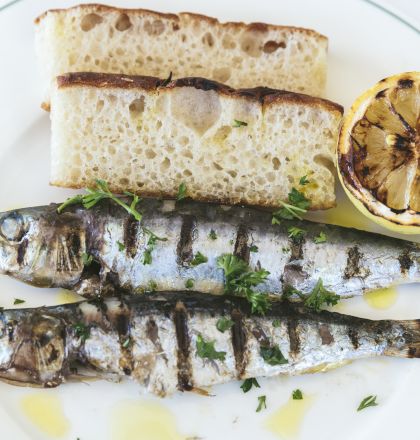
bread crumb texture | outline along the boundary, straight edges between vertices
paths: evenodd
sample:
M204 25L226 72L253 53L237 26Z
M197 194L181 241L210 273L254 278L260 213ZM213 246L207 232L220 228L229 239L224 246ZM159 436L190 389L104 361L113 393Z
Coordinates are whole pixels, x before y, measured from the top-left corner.
M325 88L326 76L327 38L314 31L300 28L269 25L258 23L221 23L215 19L190 13L172 14L163 14L142 10L126 10L97 5L81 5L70 9L48 11L36 20L36 45L39 62L46 90L57 75L69 72L92 71L110 73L121 73L167 77L172 70L174 77L200 76L226 83L234 87L249 87L264 86L309 94L315 96L322 96Z
M262 99L257 99L189 86L142 88L105 87L76 84L72 86L54 87L51 101L52 143L51 183L59 186L84 187L94 184L94 178L105 179L116 193L127 190L146 196L163 197L175 197L180 183L186 182L189 196L193 199L274 207L279 205L279 200L286 200L292 187L299 187L299 179L306 174L311 183L301 188L312 201L312 209L325 209L334 205L334 153L342 112L315 98L313 104L297 99L281 99L267 103Z

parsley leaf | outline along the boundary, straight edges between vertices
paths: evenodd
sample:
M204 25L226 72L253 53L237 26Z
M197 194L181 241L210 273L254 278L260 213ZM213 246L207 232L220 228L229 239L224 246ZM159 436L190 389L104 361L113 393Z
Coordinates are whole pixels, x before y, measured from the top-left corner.
M217 235L215 231L212 228L209 234L209 238L213 240L216 240L217 239Z
M120 252L124 251L125 249L125 245L119 241L117 241L118 248Z
M247 378L249 379L245 379L240 388L242 389L244 393L246 393L251 390L252 387L260 388L260 386L258 382L255 378Z
M276 328L280 327L281 325L281 323L280 319L274 319L272 323L273 327Z
M377 396L370 395L362 400L358 408L357 407L357 411L360 411L368 407L373 406L378 406L378 404L376 401Z
M206 263L208 260L209 259L205 256L199 251L200 252L197 252L192 260L191 259L190 265L193 266L197 266L201 264Z
M263 408L265 409L267 408L266 403L266 396L264 395L258 397L258 406L256 410L256 412L260 412Z
M247 122L241 121L236 119L235 118L232 126L236 128L238 128L243 126L247 126L248 124Z
M25 303L25 300L20 299L16 298L15 297L13 304L16 305L22 304Z
M283 290L282 297L283 295L283 298L287 299L294 295L297 295L299 298L304 299L304 295L303 292L302 292L290 285L286 285Z
M288 195L288 199L289 203L287 203L280 201L282 208L274 212L273 211L272 224L278 224L283 220L289 220L296 219L302 220L301 214L306 213L310 205L310 200L306 198L304 194L296 189L297 188L292 188L291 192Z
M293 400L303 400L303 395L300 389L297 389L293 391L292 396Z
M90 328L85 325L84 323L79 322L74 324L73 323L72 327L74 330L76 337L80 338L82 342L84 342L89 338L90 334Z
M152 262L152 253L157 243L157 241L167 241L167 237L159 237L151 231L149 229L143 228L144 232L149 235L149 238L147 242L147 246L145 250L144 249L143 260L143 265L151 264Z
M272 366L286 364L288 363L288 361L283 355L278 346L279 345L274 345L270 346L266 345L261 345L260 348L260 354L266 363Z
M214 347L215 341L208 341L208 342L204 340L201 334L197 335L196 345L197 355L204 359L216 360L220 360L225 361L226 352L222 351L218 352Z
M251 312L256 313L263 314L271 307L266 293L256 292L252 289L267 279L269 272L263 269L253 272L246 262L232 254L225 254L217 258L217 265L224 270L225 280L225 292L246 298L251 305Z
M250 246L250 252L252 252L257 253L259 250L258 246L254 245Z
M86 190L88 194L82 195L78 195L68 199L56 209L59 214L68 206L81 203L85 209L89 209L96 205L100 201L104 199L110 199L112 200L123 208L134 217L137 221L141 221L142 215L135 209L140 200L138 196L127 191L124 194L133 198L131 204L129 205L120 198L115 195L109 190L108 185L104 180L96 179L96 188L87 188Z
M179 185L178 190L178 191L176 199L178 201L180 201L186 198L187 196L186 191L187 193L187 188L185 183L183 182Z
M194 287L194 280L190 278L186 280L185 285L186 288L190 289Z
M310 181L308 180L306 175L304 176L302 176L299 181L299 185L303 186L309 183Z
M293 226L292 226L288 228L288 236L293 239L297 240L303 237L306 233L306 231L300 228Z
M132 337L128 336L121 345L122 345L123 348L128 348L130 344L132 341L131 342L131 338Z
M314 238L314 242L317 244L323 243L327 241L327 237L325 233L322 230L318 236Z
M323 285L322 279L320 278L313 289L311 293L305 301L305 306L309 307L316 311L320 311L322 304L332 305L336 305L340 299L340 296L335 294L335 293L327 290Z
M150 280L148 284L148 289L150 292L154 292L156 291L158 286L156 282L157 281L151 280Z
M228 318L223 317L219 318L216 324L216 329L223 333L227 330L229 330L234 324L233 320L232 320Z
M93 256L86 253L82 253L82 261L84 266L89 266L93 261Z

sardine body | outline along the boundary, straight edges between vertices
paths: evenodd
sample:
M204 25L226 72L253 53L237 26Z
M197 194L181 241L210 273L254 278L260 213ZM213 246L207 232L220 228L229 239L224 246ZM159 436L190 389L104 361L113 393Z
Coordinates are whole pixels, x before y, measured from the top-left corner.
M122 288L129 292L148 291L152 285L157 290L174 291L183 290L188 279L193 280L195 290L207 293L222 293L224 286L224 271L217 266L218 256L232 253L244 260L254 269L264 268L270 272L266 282L258 286L259 290L279 295L288 284L308 295L321 277L325 287L344 297L360 294L366 290L387 287L391 284L420 281L420 249L418 244L351 229L308 222L285 222L280 225L271 225L271 214L250 208L227 207L189 202L178 203L148 199L140 202L139 209L144 216L139 223L125 210L111 201L105 199L88 211L79 205L68 207L62 214L57 213L57 205L21 209L4 213L0 217L0 271L34 285L63 287L76 290L85 295L105 294ZM149 238L146 229L167 241L157 241L151 255L151 264L144 264ZM298 226L306 232L302 239L289 238L289 226ZM208 259L205 263L193 266L194 258L199 252ZM327 238L325 243L316 244L315 239L323 231ZM83 254L93 257L94 261L89 267L83 263Z
M265 316L251 315L248 303L242 298L180 292L171 294L135 295L44 308L4 310L0 314L0 378L15 384L49 387L56 386L77 373L75 365L82 365L91 376L120 378L130 377L153 393L163 396L174 392L201 388L237 379L285 374L298 374L324 370L330 366L361 358L379 356L420 357L420 320L402 321L373 321L325 311L316 313L288 301L275 301ZM200 337L206 343L212 343L220 358L203 357L198 346ZM264 349L273 349L282 356L283 362L275 362L263 354ZM219 318L231 319L232 327L223 332L216 329Z

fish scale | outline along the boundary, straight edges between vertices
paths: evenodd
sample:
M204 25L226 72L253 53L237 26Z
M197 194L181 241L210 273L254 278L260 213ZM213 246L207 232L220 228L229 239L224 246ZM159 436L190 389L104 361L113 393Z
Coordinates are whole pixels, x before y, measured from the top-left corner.
M420 281L420 252L418 244L357 230L303 221L286 221L279 225L271 225L271 213L250 208L218 206L193 202L169 203L162 201L149 199L141 201L138 207L143 216L140 223L121 207L109 200L103 200L88 211L79 205L70 206L61 214L57 213L57 205L20 209L0 214L0 271L34 285L72 289L85 296L109 295L120 289L135 293L153 289L169 291L183 290L187 280L192 280L194 289L205 293L222 294L224 287L224 275L216 261L222 254L233 254L244 260L255 270L263 268L270 272L265 282L255 288L279 296L286 286L292 286L306 294L310 293L320 278L326 288L343 297L357 295L369 290L388 287L393 284ZM157 241L151 255L151 264L145 264L144 258L149 238L148 230L167 241ZM298 239L289 237L288 228L293 225L304 229L305 235ZM203 264L193 265L192 261L199 252L208 259ZM91 255L95 261L89 266L83 265L83 254ZM316 244L314 240L322 232L328 237L325 243ZM216 239L210 238L211 231L215 231Z

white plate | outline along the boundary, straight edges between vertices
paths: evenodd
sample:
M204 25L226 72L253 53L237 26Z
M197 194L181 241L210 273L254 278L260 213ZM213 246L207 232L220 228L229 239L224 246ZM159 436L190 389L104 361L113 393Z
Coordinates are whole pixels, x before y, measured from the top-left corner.
M278 438L323 439L370 439L419 438L418 419L418 398L420 394L420 360L394 359L373 359L352 364L331 372L302 377L261 380L261 389L243 394L237 382L213 388L214 397L203 397L190 393L178 394L165 400L140 395L137 385L130 382L117 384L101 381L90 383L72 383L53 390L36 390L0 384L0 439L38 439L59 438L87 440L130 439L159 440L185 438L222 439L274 439ZM255 2L214 0L210 2L191 0L144 0L140 3L114 1L125 6L177 12L187 10L219 17L224 20L262 21L314 28L330 37L328 97L348 107L358 94L384 77L399 72L420 69L418 51L420 43L419 33L413 27L366 1L339 2L334 0L264 1ZM64 200L70 192L48 186L49 169L49 116L39 108L41 93L38 81L33 50L33 19L46 8L70 6L68 1L48 1L22 0L0 11L0 122L0 210ZM345 302L339 310L374 318L420 318L420 298L419 285L399 289L396 303L386 310L373 309L361 298ZM267 420L289 400L292 389L301 388L306 396L307 410L297 424L299 434L283 437L272 433L266 426ZM32 288L5 277L0 277L0 305L10 307L15 297L27 299L26 305L55 304L61 299L57 291ZM338 210L325 214L328 221L342 222L366 228L373 227L357 214L340 192ZM370 394L378 395L379 406L359 413L355 410L361 399ZM256 413L257 395L267 395L267 410ZM31 417L22 409L28 401L31 411L45 414Z

